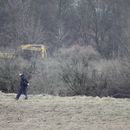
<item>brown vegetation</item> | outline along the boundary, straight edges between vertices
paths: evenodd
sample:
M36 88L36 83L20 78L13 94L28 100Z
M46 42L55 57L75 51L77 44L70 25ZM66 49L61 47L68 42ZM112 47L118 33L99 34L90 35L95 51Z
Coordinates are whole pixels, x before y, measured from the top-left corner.
M34 58L30 59L29 61L21 57L17 57L11 60L10 59L0 60L0 75L1 79L0 82L1 90L5 92L17 92L19 84L19 80L18 73L22 70L30 81L29 93L33 94L37 94L41 93L48 94L63 96L81 95L92 96L97 96L101 97L106 96L110 96L119 98L124 97L130 97L130 90L129 86L130 84L129 79L130 77L129 64L128 60L123 59L110 60L106 60L91 46L86 46L88 47L76 45L69 48L62 48L57 51L54 56L45 58L46 59Z
M15 101L14 99L15 95L13 94L6 94L0 93L0 129L3 130L19 130L23 129L30 130L86 130L84 129L96 130L100 129L101 130L129 130L130 128L130 100L128 99L121 99L105 98L82 97L62 97L35 95L29 95L29 99L25 101L22 97L19 101Z

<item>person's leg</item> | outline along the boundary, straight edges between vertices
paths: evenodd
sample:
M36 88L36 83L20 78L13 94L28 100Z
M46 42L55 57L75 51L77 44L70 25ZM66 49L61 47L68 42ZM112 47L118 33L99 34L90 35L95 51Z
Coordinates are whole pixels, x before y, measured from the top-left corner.
M18 93L16 97L16 100L18 100L22 93L22 89L20 87L20 91L19 89Z
M25 99L28 99L27 92L27 88L25 88L23 92L25 96Z

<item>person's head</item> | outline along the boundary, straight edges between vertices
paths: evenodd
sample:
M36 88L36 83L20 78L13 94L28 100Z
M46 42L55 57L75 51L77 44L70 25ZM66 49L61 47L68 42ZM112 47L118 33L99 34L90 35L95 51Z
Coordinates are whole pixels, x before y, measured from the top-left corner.
M18 75L22 78L24 78L24 74L22 73L21 73Z

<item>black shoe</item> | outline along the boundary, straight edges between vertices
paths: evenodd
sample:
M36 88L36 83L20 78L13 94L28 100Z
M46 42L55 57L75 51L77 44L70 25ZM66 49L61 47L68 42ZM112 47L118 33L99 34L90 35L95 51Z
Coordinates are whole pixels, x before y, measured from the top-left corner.
M25 97L25 101L26 100L29 98Z

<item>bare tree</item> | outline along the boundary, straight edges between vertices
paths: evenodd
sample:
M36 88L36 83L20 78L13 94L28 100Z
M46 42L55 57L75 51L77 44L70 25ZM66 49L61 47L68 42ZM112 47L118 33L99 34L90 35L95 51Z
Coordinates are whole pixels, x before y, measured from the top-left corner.
M58 45L58 47L62 47L66 38L69 34L69 32L66 28L66 22L67 24L66 18L69 14L71 10L70 9L72 5L73 1L74 0L57 0L56 3L57 1L56 5L57 3L57 15L56 13L57 18L57 22L56 27L57 27L56 36L55 34L56 41Z
M31 0L24 1L22 0L8 0L7 2L6 9L7 13L8 11L9 17L8 15L9 23L5 24L6 38L8 38L12 43L16 45L22 43L42 43L44 40L44 33L43 26L41 24L40 18L36 20L32 13L31 8Z
M122 8L120 8L122 4L122 1L116 1L118 0L112 1L113 0L108 1L98 0L80 0L78 5L79 21L79 30L80 42L83 42L83 44L93 44L101 54L108 58L109 57L114 57L119 56L120 49L124 47L121 46L123 42L124 42L122 36L122 21L121 16Z

